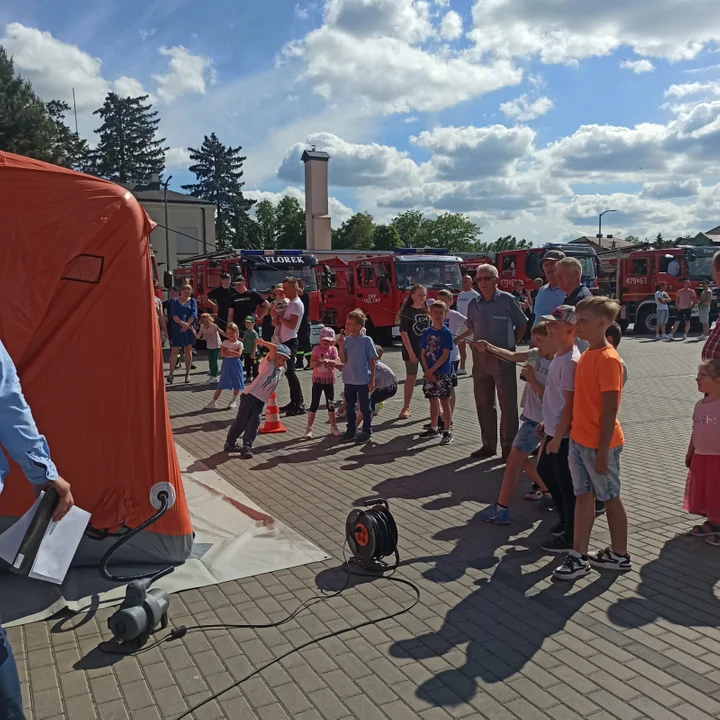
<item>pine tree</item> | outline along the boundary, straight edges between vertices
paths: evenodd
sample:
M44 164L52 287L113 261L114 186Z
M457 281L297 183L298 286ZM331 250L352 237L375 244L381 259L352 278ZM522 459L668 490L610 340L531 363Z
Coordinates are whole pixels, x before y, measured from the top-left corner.
M147 95L135 97L121 97L111 91L106 97L103 106L93 113L100 116L103 121L102 126L96 130L100 138L97 148L93 153L94 173L108 179L124 182L135 180L147 181L152 174L162 174L165 164L165 152L168 148L162 146L166 139L156 137L159 120L157 111L153 111Z
M197 182L181 186L195 197L202 197L216 204L216 235L218 248L239 247L243 241L243 228L251 227L248 212L255 201L244 198L242 191L245 182L239 181L243 174L242 167L246 157L240 155L241 147L224 146L213 132L209 137L205 135L202 145L199 149L189 148L190 156L195 163L188 168L197 177Z
M35 93L30 82L15 74L14 64L4 48L0 45L0 149L10 152L49 162L54 162L54 144L55 128L45 105Z
M70 105L62 101L55 100L48 102L46 107L48 115L54 125L53 153L56 163L82 172L91 171L90 151L86 140L80 138L76 132L71 131L65 122L65 115L71 110Z

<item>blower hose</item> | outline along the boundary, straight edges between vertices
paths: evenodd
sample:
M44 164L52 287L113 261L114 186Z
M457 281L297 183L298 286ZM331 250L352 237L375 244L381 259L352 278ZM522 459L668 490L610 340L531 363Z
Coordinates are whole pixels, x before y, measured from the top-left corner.
M158 493L158 499L161 504L160 509L151 517L136 527L125 533L117 542L112 545L101 559L99 569L100 573L104 579L112 582L123 583L128 583L137 580L150 578L153 582L162 577L168 574L174 570L174 566L170 566L159 571L151 573L142 573L133 575L119 576L112 574L107 567L111 557L127 542L133 537L157 521L166 513L170 506L169 499L169 494L163 490Z

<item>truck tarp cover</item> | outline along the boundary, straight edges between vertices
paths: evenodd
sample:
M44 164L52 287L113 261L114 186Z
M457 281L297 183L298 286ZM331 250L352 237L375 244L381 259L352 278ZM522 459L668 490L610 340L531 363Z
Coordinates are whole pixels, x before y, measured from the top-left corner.
M157 523L126 545L125 562L179 562L186 558L192 547L192 531L168 415L163 374L163 362L154 302L148 236L154 226L133 196L117 184L0 151L0 336L18 369L23 390L41 432L47 437L53 459L61 475L71 482L76 504L92 513L91 526L104 530L119 530L123 524L133 528L154 514L149 489L158 482L168 482L176 489L177 503ZM0 498L0 531L29 508L35 496L17 466L13 465ZM75 563L101 555L114 538L103 541L83 540Z

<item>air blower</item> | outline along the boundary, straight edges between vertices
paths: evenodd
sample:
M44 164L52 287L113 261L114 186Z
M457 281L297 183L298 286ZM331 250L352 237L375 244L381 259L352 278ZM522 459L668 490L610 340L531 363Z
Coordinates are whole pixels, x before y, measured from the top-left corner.
M349 515L346 521L346 538L353 556L350 560L368 570L383 572L398 566L399 558L397 546L398 538L398 532L396 523L390 511L387 501L381 498L375 498L364 502L365 510L354 509ZM395 555L395 565L389 565L381 559Z
M167 592L158 588L148 589L154 578L146 578L131 582L127 587L124 601L119 608L108 620L108 626L113 635L111 643L117 648L122 648L132 652L142 647L159 624L161 629L167 628L168 622L169 597Z

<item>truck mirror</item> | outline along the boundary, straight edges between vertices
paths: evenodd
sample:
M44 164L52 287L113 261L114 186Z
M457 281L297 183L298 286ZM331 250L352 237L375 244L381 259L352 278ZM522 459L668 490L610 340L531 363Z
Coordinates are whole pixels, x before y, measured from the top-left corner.
M230 272L234 277L242 274L242 270L240 264L236 263L234 263L230 268Z
M163 283L166 290L169 290L173 288L174 279L172 272L165 270L163 274Z
M378 287L380 292L385 295L389 294L390 290L390 282L386 276L381 276L378 281Z
M696 254L692 251L687 251L686 254L686 258L691 262L693 262L697 260L697 258Z

